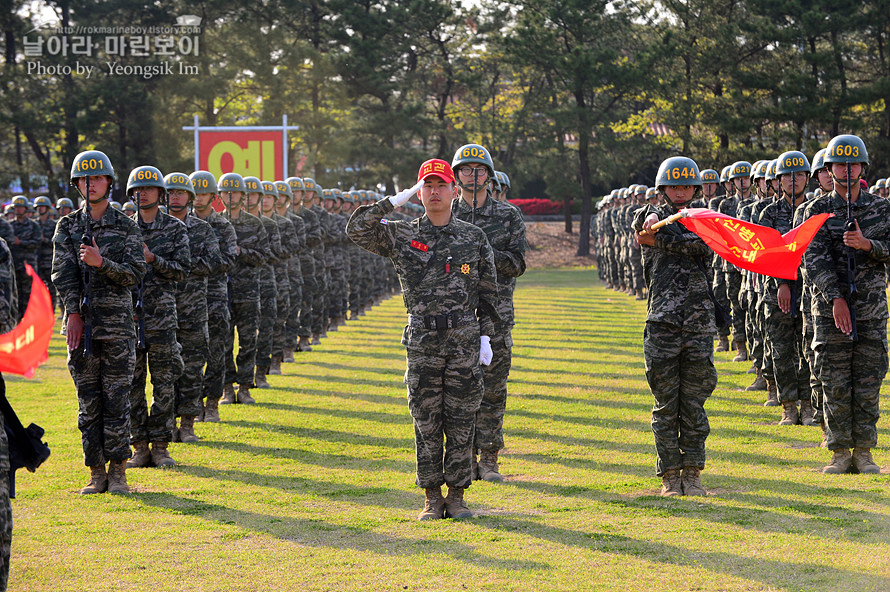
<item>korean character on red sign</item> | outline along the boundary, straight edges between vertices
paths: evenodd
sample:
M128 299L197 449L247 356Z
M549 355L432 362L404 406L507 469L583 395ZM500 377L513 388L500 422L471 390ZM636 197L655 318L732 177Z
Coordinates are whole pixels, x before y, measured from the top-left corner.
M748 228L743 228L739 232L740 238L745 241L750 241L754 237L755 233Z
M741 256L743 260L744 259L750 262L752 262L756 259L757 253L756 249L751 251L744 251Z
M737 231L740 225L740 223L736 221L727 219L723 221L724 226L735 232Z

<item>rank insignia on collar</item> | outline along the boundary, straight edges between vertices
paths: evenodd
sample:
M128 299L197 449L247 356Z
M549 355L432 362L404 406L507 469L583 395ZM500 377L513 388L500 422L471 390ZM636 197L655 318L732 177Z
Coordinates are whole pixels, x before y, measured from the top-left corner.
M469 274L470 270L470 265L465 263L461 267L461 272L464 274Z
M420 250L424 252L428 252L429 246L418 241L414 240L412 240L410 244L410 246L416 249Z
M388 222L390 222L386 219L384 218L380 220L380 223L384 225L388 225Z

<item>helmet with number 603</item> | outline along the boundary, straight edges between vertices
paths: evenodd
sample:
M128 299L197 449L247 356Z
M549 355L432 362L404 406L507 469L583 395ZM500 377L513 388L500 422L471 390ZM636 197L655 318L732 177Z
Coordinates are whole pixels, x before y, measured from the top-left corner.
M34 201L35 207L45 206L46 207L52 207L52 202L48 197L44 196L38 196Z
M776 160L776 169L775 173L777 177L784 174L790 173L805 172L809 174L810 170L810 164L807 158L802 152L796 151L789 151L780 155Z
M136 168L131 171L127 181L126 194L129 196L134 188L147 187L158 187L163 195L166 189L163 175L156 167L148 165L144 165Z
M693 160L687 157L679 156L675 156L664 160L659 167L655 180L656 190L666 186L695 186L700 187L702 182L698 166Z
M860 163L865 165L869 164L868 154L864 143L858 136L852 135L840 135L833 138L826 147L824 157L825 164L838 163Z
M196 193L191 179L183 173L173 172L175 173L169 173L165 178L166 189L168 192L172 190L184 190L190 194L190 199L194 198Z
M208 171L199 170L192 173L189 177L192 183L195 194L217 194L217 182L214 176Z
M824 157L825 153L825 149L823 148L816 152L814 156L811 164L811 168L810 172L812 176L816 175L818 171L825 167Z
M731 167L727 177L730 180L741 177L750 176L752 167L750 163L746 161L736 161Z
M715 183L719 182L719 175L716 170L712 169L706 169L700 172L700 176L703 183Z
M73 159L70 176L70 185L74 186L77 178L88 176L97 176L104 175L110 177L112 183L115 179L115 173L109 157L101 151L95 150L88 150L80 153Z
M230 192L245 192L245 186L243 177L237 173L232 172L223 174L218 180L217 187L219 193Z
M489 177L494 177L494 168L493 161L487 149L480 145L476 144L468 144L459 148L455 153L451 163L451 166L456 175L458 166L476 163L485 165L488 170Z
M58 201L56 205L57 209L65 208L65 207L69 208L73 210L74 209L74 205L71 199L67 198L63 198Z

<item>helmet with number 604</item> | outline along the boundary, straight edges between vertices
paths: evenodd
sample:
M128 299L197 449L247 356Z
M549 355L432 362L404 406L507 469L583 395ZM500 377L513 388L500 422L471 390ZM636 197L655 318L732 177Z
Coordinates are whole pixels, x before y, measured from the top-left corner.
M833 138L826 147L824 157L825 164L838 163L860 163L865 165L869 164L868 154L864 143L858 136L852 135L840 135Z
M806 156L802 152L796 151L789 151L780 155L776 160L776 169L775 173L777 177L784 174L802 172L810 173L810 164Z
M52 202L48 197L44 196L38 196L34 201L35 207L43 206L48 207L52 207Z
M56 207L59 209L66 207L74 210L74 205L71 199L67 198L63 198L57 201Z
M87 176L98 176L102 175L109 176L113 182L115 178L115 173L109 157L101 151L95 150L88 150L80 153L73 159L70 176L70 183L72 186L76 183L75 179Z
M703 183L717 183L719 180L719 175L716 170L712 169L706 169L700 172L700 176Z
M732 165L730 170L727 176L730 181L736 178L750 176L752 167L750 163L746 161L738 161Z
M493 161L487 149L480 145L476 144L468 144L459 148L455 153L451 163L451 167L455 172L458 167L465 164L471 164L476 163L485 165L488 169L489 177L494 177L494 168Z
M157 187L162 190L162 194L166 190L166 186L163 175L156 167L148 165L144 165L136 168L131 171L127 181L126 192L129 197L134 188L147 187Z
M175 173L169 173L165 178L166 191L177 190L183 190L189 193L192 199L195 197L195 190L191 179L183 173L173 172Z
M214 176L208 171L199 170L194 172L189 176L196 194L217 194L217 182Z
M687 157L677 156L664 160L659 167L655 180L655 184L657 189L667 186L701 186L702 182L698 166L693 160Z

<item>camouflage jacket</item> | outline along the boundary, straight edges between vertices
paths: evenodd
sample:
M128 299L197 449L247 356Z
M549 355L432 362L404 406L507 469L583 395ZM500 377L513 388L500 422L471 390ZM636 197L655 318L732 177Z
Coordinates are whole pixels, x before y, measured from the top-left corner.
M760 212L758 219L752 221L762 226L773 228L781 234L785 234L793 228L794 209L789 204L786 199L782 198L772 202ZM769 277L765 277L763 294L764 302L778 307L777 295L779 287L784 284L788 284L792 294L792 301L797 302L800 297L803 285L799 274L798 280L792 280Z
M886 291L887 279L884 264L890 261L890 201L860 190L858 198L852 205L852 214L864 236L871 241L872 251L855 250L856 269L854 279L858 294L855 304L856 320L880 320L888 318ZM833 302L835 298L847 297L849 292L846 249L842 238L847 217L846 200L833 190L828 198L815 200L809 211L810 216L822 213L833 213L834 217L827 220L816 234L804 255L807 275L814 289L812 315L823 317L833 317Z
M525 224L519 209L488 197L481 207L476 208L475 224L484 231L493 251L498 285L498 311L502 326L508 329L515 324L513 304L514 278L521 276L526 270L525 252L527 248ZM468 222L472 219L473 213L472 205L459 198L452 203L452 210L458 219Z
M14 259L17 270L23 270L25 262L29 263L36 271L38 255L38 252L42 242L43 233L39 224L27 217L22 220L13 220L11 223L16 238L20 244L15 244L15 240L9 245Z
M284 255L282 248L280 232L277 225L272 219L265 216L260 216L267 238L269 249L267 258L259 268L259 280L261 284L260 291L262 296L264 287L268 290L274 291L276 286L275 279L275 267L281 260Z
M12 226L9 222L5 217L0 217L0 238L3 238L7 243L9 249L14 242L15 234L13 230Z
M214 232L217 241L221 259L219 267L207 277L207 301L209 309L221 305L228 307L228 272L234 264L238 256L237 249L238 245L235 231L231 223L224 216L212 210L204 221L210 225Z
M373 253L390 258L398 274L407 311L411 316L443 315L453 313L475 314L482 335L494 336L495 323L501 322L497 311L497 283L493 252L482 230L453 216L447 225L440 227L433 226L426 215L410 222L384 220L385 216L394 209L387 197L377 203L359 207L352 215L347 226L347 235L359 246Z
M303 219L305 224L306 246L310 252L322 244L323 238L323 232L321 228L317 214L312 209L308 209L302 206L293 213Z
M142 284L133 291L134 305L137 301L141 289L142 307L142 316L146 333L177 329L176 284L186 278L191 268L191 260L188 233L185 225L174 217L159 211L152 223L139 223L145 243L154 256L154 260L148 263L146 272Z
M139 284L146 272L147 267L143 252L143 237L135 221L109 206L101 218L90 223L91 232L103 258L102 264L97 268L89 267L82 263L79 253L85 230L87 216L82 207L59 219L53 239L54 249L52 272L52 280L65 310L64 329L69 314L81 313L85 321L91 322L93 339L136 339L131 288ZM84 294L84 271L89 272L90 292L89 310L82 310Z
M684 331L703 333L716 333L716 328L713 304L708 295L708 279L705 267L712 251L699 237L678 223L665 225L655 234L655 246L642 245L642 255L645 281L648 289L647 322L664 323L683 328ZM633 230L640 231L646 218L654 212L660 220L678 212L671 204L665 203L657 206L647 205L638 211L633 223Z
M336 242L336 238L333 231L330 215L325 209L315 204L310 210L317 216L321 233L322 241L326 248Z
M36 220L42 231L42 241L38 251L38 265L47 267L51 266L53 250L53 246L52 239L55 232L57 221L48 216L45 220Z
M238 218L231 218L228 213L223 216L233 225L237 239L237 244L241 251L229 271L231 287L231 301L236 302L250 302L259 300L259 268L271 258L271 252L266 232L262 223L259 219L244 210L240 210Z
M207 321L207 280L209 276L219 274L225 264L215 232L208 223L190 213L185 219L185 225L187 229L191 262L190 272L185 279L177 283L175 287L176 309L179 328L195 328L203 326Z
M296 235L293 223L287 218L276 213L273 213L272 220L277 224L279 232L283 257L281 261L276 265L276 278L287 279L293 271L301 275L299 271L298 241Z
M13 258L10 250L5 240L0 240L0 333L6 333L12 331L18 321L18 314L19 307ZM28 303L22 303L26 307Z
M292 211L289 208L286 213L286 217L291 223L294 229L295 258L296 264L292 263L289 269L290 275L297 271L299 274L298 283L302 283L302 276L310 274L314 270L314 266L311 253L307 243L306 224L303 218ZM292 274L292 282L295 279ZM309 271L305 268L309 266Z

